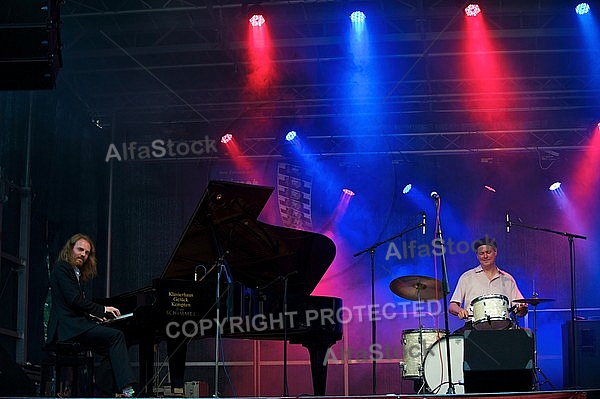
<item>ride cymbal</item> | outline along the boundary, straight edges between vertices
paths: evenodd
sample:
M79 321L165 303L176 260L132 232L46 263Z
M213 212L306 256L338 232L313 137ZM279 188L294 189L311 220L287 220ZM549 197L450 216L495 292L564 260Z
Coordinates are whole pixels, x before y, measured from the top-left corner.
M555 299L545 298L540 298L535 297L531 298L525 298L521 299L513 300L514 303L525 303L533 305L531 306L536 306L540 304L540 303L549 302L555 301Z
M390 288L392 292L401 297L410 300L419 300L423 301L440 299L443 295L442 290L442 285L440 281L430 277L414 275L409 275L394 279L390 284Z

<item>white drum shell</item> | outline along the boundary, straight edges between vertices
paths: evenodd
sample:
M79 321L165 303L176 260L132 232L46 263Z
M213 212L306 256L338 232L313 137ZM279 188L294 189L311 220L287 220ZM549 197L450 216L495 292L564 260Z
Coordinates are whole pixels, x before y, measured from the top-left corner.
M509 302L507 296L496 294L477 297L470 303L473 310L473 328L477 330L502 330L510 328L512 324L509 309Z
M431 393L436 394L447 394L449 383L448 372L447 342L449 339L452 381L454 382L454 390L456 394L464 394L464 388L463 362L464 358L464 337L461 335L451 335L441 339L432 345L425 358L424 365L424 374L425 382Z
M422 363L430 347L441 337L445 336L445 333L436 329L412 329L402 331L403 356L402 377L404 379L421 379L423 375L422 370ZM422 337L422 346L421 344L420 337Z

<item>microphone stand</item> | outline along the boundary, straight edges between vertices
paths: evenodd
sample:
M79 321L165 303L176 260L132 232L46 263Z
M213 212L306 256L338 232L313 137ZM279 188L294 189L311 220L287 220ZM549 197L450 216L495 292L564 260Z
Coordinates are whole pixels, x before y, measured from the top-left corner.
M441 260L442 280L442 285L444 316L444 326L446 334L446 353L448 368L448 389L446 394L456 394L452 377L452 368L450 347L449 330L449 323L447 297L449 293L449 285L445 252L445 246L442 234L440 211L440 198L438 196L434 198L436 209L436 236L438 241L441 246L441 252L440 256Z
M371 332L372 344L371 348L375 348L376 342L376 326L375 303L375 284L374 261L376 249L380 246L404 235L412 231L425 226L425 222L422 222L417 225L386 239L375 243L371 246L354 254L353 257L356 257L365 253L370 252L371 286ZM376 366L377 362L374 356L372 358L372 393L376 395Z
M228 284L232 284L232 279L227 267L225 260L225 255L222 255L217 261L213 268L218 268L217 273L216 302L216 314L217 326L215 336L215 368L214 375L215 373L214 382L215 385L213 397L218 398L219 396L218 388L219 376L219 355L221 335L220 321L221 295L221 277L223 273L225 274Z
M522 227L527 229L551 233L563 236L567 238L569 244L570 286L571 293L570 302L570 317L571 321L570 328L570 343L572 348L573 354L572 360L570 366L570 372L572 377L573 385L575 389L578 387L578 379L576 370L577 358L577 341L575 324L576 318L576 296L575 294L576 286L575 259L574 238L586 240L586 236L565 232L558 231L547 228L533 226L517 223L507 220L506 223L507 230L512 226Z

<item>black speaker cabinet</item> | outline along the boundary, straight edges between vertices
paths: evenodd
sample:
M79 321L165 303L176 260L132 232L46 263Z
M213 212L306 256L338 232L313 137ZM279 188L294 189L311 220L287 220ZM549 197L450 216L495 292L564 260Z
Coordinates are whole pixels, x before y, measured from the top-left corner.
M600 388L600 320L576 320L574 325L576 337L575 343L576 351L572 350L571 334L572 322L568 320L563 326L563 384L565 388L583 388L587 389ZM574 379L573 370L576 374Z
M490 330L480 331L474 330L465 332L464 349L464 381L466 393L519 392L531 391L534 386L534 344L532 332L526 329L517 329L500 331Z

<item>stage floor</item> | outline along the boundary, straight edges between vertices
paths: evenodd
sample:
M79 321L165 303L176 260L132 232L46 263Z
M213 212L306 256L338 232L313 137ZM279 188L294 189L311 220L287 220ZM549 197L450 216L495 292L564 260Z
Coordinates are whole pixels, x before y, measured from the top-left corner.
M520 392L489 393L481 394L472 393L468 394L424 394L420 395L412 394L397 394L375 395L349 396L301 396L301 398L312 399L409 399L445 397L477 399L482 398L507 399L600 399L600 390L563 390L561 391L542 391ZM286 399L291 397L270 397L250 398L244 397L244 399ZM18 398L16 397L0 396L0 398ZM32 399L35 397L20 397L24 399ZM222 397L225 399L238 399L236 398ZM205 399L215 398L211 396Z

